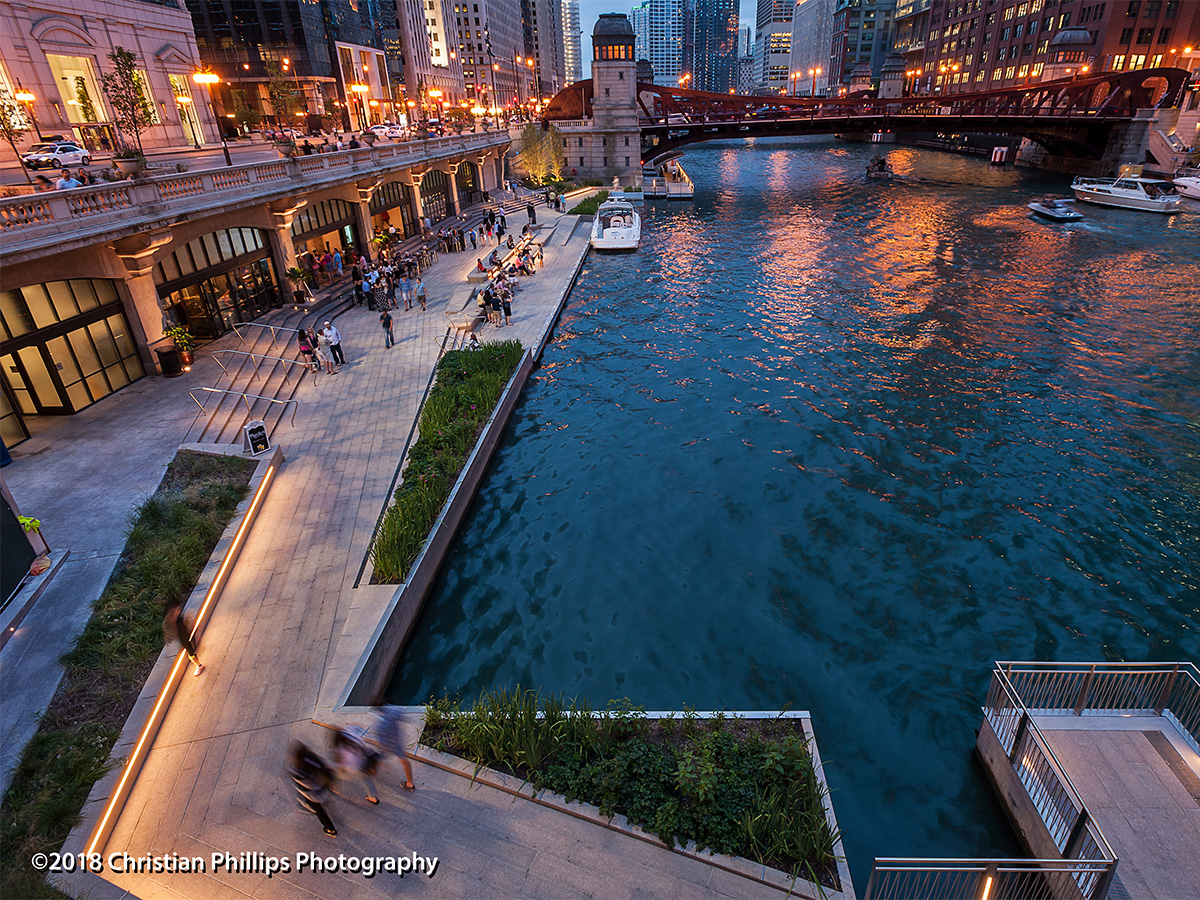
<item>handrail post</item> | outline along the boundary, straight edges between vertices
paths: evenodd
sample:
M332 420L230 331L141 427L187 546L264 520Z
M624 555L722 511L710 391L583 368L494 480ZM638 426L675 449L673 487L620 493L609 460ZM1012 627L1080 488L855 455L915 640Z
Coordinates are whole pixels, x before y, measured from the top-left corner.
M1093 664L1086 675L1080 688L1079 693L1074 708L1075 715L1080 716L1086 707L1088 696L1095 674L1096 666Z
M1089 821L1088 813L1086 807L1079 811L1063 850L1063 859L1077 859L1078 846L1082 839Z
M1095 886L1089 898L1085 898L1085 900L1106 900L1110 887L1116 871L1116 861L1114 860L1108 863L1098 878Z
M1161 715L1169 700L1178 676L1179 668L1178 662L1176 663L1161 690L1155 704L1155 711L1156 715Z
M1028 712L1023 710L1014 733L1013 738L1012 746L1009 751L1009 762L1015 765L1019 752L1020 745L1027 732L1030 718Z
M994 862L989 862L985 869L980 874L974 896L974 900L991 900L992 894L992 889L998 873L998 865Z

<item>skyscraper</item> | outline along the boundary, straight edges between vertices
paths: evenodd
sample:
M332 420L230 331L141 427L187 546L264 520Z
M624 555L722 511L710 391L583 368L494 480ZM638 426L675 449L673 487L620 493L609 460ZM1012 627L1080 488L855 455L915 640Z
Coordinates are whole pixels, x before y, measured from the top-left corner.
M533 79L526 79L534 90L529 95L552 97L565 83L561 0L521 0L522 22L526 66L532 70ZM529 60L533 60L533 65L529 67Z
M582 65L580 17L578 0L561 0L562 20L563 53L565 76L566 83L570 84L582 79Z
M526 59L525 40L521 4L510 0L482 0L455 5L454 23L457 31L457 54L461 62L467 95L485 107L512 108L526 99L526 93L533 86L534 72L522 60ZM438 0L417 0L428 5Z
M831 67L835 0L798 0L794 9L791 56L791 70L802 75L797 84L789 85L789 93L809 95L814 93L814 83L816 96L827 96Z
M760 86L768 93L786 89L789 82L793 9L793 0L757 0L756 31L754 52L755 74Z
M691 40L684 43L690 51L690 60L685 57L684 66L693 76L689 88L726 94L730 89L736 89L738 80L738 24L739 20L737 0L687 0L692 9L690 18Z
M653 67L657 84L675 85L684 72L685 0L644 0L631 10L630 20L635 36L635 58L649 60Z
M739 57L752 56L753 52L753 29L749 25L740 27L739 31L738 46L738 53Z

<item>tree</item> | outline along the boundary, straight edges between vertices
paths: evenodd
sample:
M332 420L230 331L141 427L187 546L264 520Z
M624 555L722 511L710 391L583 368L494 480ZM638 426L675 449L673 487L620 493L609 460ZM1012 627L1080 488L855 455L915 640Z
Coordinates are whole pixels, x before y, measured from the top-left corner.
M83 117L85 122L90 123L94 123L98 121L97 113L88 89L86 79L82 76L76 76L74 80L76 99L79 106L80 113Z
M547 135L538 124L531 122L525 126L520 135L518 153L523 165L535 182L540 183L544 181L550 170L550 160L547 151Z
M561 181L565 166L564 148L565 144L564 137L557 127L551 124L546 132L547 160L550 178L554 181Z
M115 123L122 134L132 137L139 154L143 153L141 134L154 124L155 116L146 93L145 86L136 65L138 57L118 44L108 56L113 65L113 71L101 75L102 89L113 108Z
M0 132L11 147L20 161L21 153L17 146L17 142L23 137L28 130L29 121L20 102L15 99L4 86L0 86ZM22 165L22 169L28 182L32 185L32 179L26 166Z
M244 91L235 91L234 99L233 118L241 132L245 131L261 122L262 116L260 112L249 105Z
M278 125L283 126L288 122L296 100L292 83L288 78L286 74L274 60L268 60L265 66L268 79L266 87L269 101L274 111Z

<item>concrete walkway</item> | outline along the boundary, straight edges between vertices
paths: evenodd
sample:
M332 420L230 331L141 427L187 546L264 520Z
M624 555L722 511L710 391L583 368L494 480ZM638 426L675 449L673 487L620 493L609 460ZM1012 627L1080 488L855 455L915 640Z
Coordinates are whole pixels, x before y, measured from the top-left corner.
M104 853L200 855L258 852L295 861L296 852L318 851L322 856L438 856L434 877L338 873L242 874L211 870L203 874L105 874L106 880L138 897L390 897L403 893L429 897L578 896L778 896L776 891L703 863L416 762L416 794L403 792L397 766L384 765L380 806L367 805L353 780L329 806L341 834L325 838L315 817L299 810L284 770L287 745L298 738L327 753L329 732L311 720L339 635L353 630L369 605L352 586L438 350L434 339L445 331L444 310L459 311L471 290L465 279L477 253L443 255L427 274L430 310L395 313L398 346L386 351L376 314L354 309L338 320L349 362L336 377L302 384L295 428L281 425L274 436L287 457L204 635L200 653L208 668L201 678L185 678ZM538 211L556 227L546 235L545 268L521 283L511 328L482 327L483 340L514 337L531 347L541 338L555 301L587 248L583 227L567 240L575 219Z

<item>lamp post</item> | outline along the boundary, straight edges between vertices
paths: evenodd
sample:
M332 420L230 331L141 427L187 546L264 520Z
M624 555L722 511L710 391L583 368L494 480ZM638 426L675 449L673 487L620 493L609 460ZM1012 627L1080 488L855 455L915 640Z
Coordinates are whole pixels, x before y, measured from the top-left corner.
M523 104L521 98L520 83L523 76L523 71L522 67L525 61L520 55L515 57L516 63L515 71L516 79L516 97L518 109L518 116L523 108Z
M297 94L304 106L304 114L307 115L308 109L307 96L302 90L299 81L297 69L291 68L290 59L286 57L282 60L282 64L285 71L289 71L293 74L296 86L296 90Z
M811 82L810 97L815 98L815 83L818 75L822 74L822 70L819 66L818 67L810 68L809 73L811 77Z
M207 91L214 120L219 133L227 166L232 166L232 162L224 131L217 115L211 87L212 85L220 82L219 76L211 72L195 72L192 76L193 81L204 86Z
M436 104L438 111L438 120L439 124L438 129L440 135L444 133L444 114L442 97L443 93L440 89L435 88L428 90L428 95L433 99Z
M358 96L362 108L360 118L360 131L365 130L367 117L365 94L370 90L369 86L361 83L353 83L349 87L352 94Z
M200 142L197 135L195 123L192 117L190 106L192 102L191 98L183 93L175 96L176 103L179 109L181 120L186 120L192 135L194 145L196 149L200 149Z
M39 141L43 140L37 120L33 110L33 103L35 99L35 95L31 92L19 87L14 96L15 99L25 104Z

